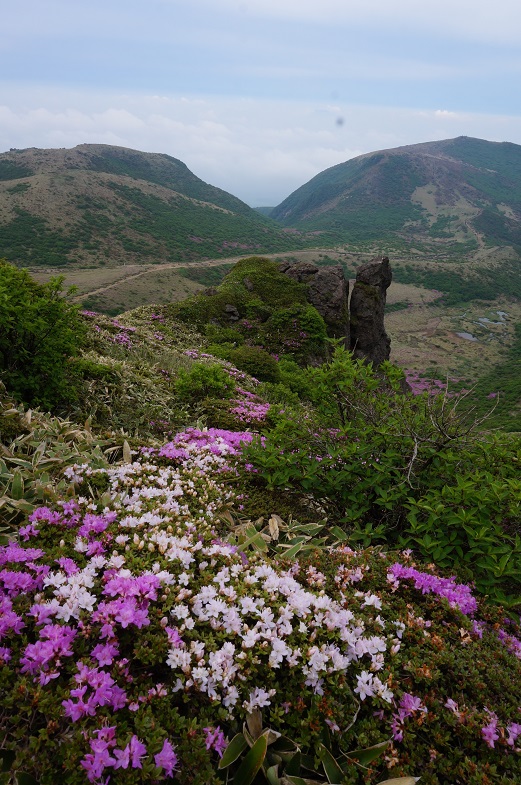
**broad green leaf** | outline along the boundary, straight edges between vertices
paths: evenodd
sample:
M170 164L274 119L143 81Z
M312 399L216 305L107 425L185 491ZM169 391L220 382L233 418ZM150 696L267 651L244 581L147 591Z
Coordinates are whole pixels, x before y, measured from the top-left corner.
M24 490L24 483L22 475L20 471L16 470L13 475L11 486L11 495L14 500L20 500L23 498Z
M33 467L31 462L28 461L24 459L15 458L11 458L10 463L21 467L24 468L32 470Z
M23 512L31 513L35 509L35 505L29 502L22 498L23 499L17 500L9 500L10 506Z
M240 543L241 550L245 550L250 546L255 547L262 551L267 551L267 545L263 538L261 533L255 530L254 534L246 540Z
M389 779L389 780L382 781L377 785L414 785L421 778L417 777L405 777Z
M280 733L269 728L268 728L263 731L261 735L266 737L268 745L268 746L273 744L277 739L280 735Z
M234 785L251 785L264 760L268 746L266 737L261 736L249 751L241 763L234 777Z
M313 756L309 755L302 754L301 759L301 763L302 767L303 767L309 771L315 771L315 765Z
M272 750L277 752L282 751L294 751L298 749L296 744L292 740L285 736L280 736L272 745Z
M284 778L280 781L284 784L282 785L287 785L288 782L291 785L323 785L323 780L319 780L299 777L289 775Z
M303 543L299 543L291 547L285 551L281 553L281 558L286 559L291 559L303 548Z
M306 535L314 535L319 533L324 528L324 524L299 524L297 528L297 526L293 527L295 531L301 532Z
M289 775L282 779L283 784L284 783L290 783L290 785L307 785L307 780L303 778L295 776L291 776Z
M299 749L291 758L285 768L285 775L291 775L298 776L300 771L301 763L301 754Z
M374 760L383 753L388 746L391 740L387 740L367 748L351 751L345 754L347 757L354 760L363 766L367 766Z
M17 785L39 785L38 781L31 775L24 772L18 772L16 776Z
M321 729L321 736L322 744L329 750L331 750L331 737L328 725L324 724Z
M218 769L222 769L226 768L238 759L244 749L248 746L245 738L243 734L239 733L228 744L218 765Z
M253 739L255 740L261 735L262 731L262 712L257 708L247 715L246 719L246 723L249 731Z
M130 447L126 439L123 443L122 456L123 463L127 464L132 463L132 456Z
M320 744L319 748L322 754L322 764L328 780L331 785L341 782L344 776L344 774L339 764L329 750L322 744Z
M278 774L278 763L266 769L265 774L268 781L270 785L280 785L280 780Z
M349 535L342 529L338 526L334 526L330 529L330 533L340 541L342 542L348 539Z

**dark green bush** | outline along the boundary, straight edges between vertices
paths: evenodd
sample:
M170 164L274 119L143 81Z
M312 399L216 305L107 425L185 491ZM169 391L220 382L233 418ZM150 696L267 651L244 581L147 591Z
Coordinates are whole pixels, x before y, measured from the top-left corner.
M246 346L242 346L229 353L229 359L231 363L241 370L255 377L260 381L277 382L280 380L280 373L277 362L268 352L258 347Z
M0 376L8 391L18 400L28 405L53 410L76 399L77 381L70 360L78 354L85 335L85 330L77 309L62 298L62 278L56 278L43 285L36 283L26 270L18 269L4 260L0 261Z
M16 438L30 432L26 422L25 423L21 412L19 412L14 403L7 395L4 387L0 382L0 443L7 445Z
M114 369L102 364L86 358L74 358L73 365L74 372L83 379L93 379L102 380L108 382L118 382L118 377Z
M309 375L304 369L300 367L296 361L286 357L282 357L279 362L279 369L281 376L281 382L293 392L297 394L299 398L309 400L311 396L311 381Z
M238 330L231 327L223 327L213 324L207 324L205 330L207 339L213 344L234 344L237 346L244 344L244 335Z

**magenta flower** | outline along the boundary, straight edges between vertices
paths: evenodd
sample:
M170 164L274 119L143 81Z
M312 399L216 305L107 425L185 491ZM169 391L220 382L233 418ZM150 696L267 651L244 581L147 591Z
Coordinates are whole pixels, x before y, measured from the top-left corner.
M113 752L115 757L114 769L120 768L127 769L130 763L130 746L126 744L126 747L122 750L116 748Z
M225 737L219 726L216 728L206 727L203 729L206 735L205 742L207 750L214 749L221 758L227 746L227 742Z
M521 734L521 724L517 723L512 723L507 726L507 731L509 735L506 741L508 745L513 746L518 738Z
M489 711L490 721L486 726L482 727L481 732L483 738L490 748L494 748L495 744L495 741L499 739L499 734L497 731L497 726L498 720L497 715Z
M161 751L154 756L154 761L156 766L163 769L168 777L171 777L178 763L178 759L174 751L174 748L170 742L165 738Z
M463 614L472 615L477 609L477 602L473 596L470 589L467 585L455 583L454 579L441 578L429 573L420 572L416 569L403 566L399 563L396 563L391 566L388 576L391 580L400 578L413 580L415 588L421 590L423 594L433 593L446 598L452 607L457 607Z
M133 735L129 744L131 763L133 768L142 768L141 759L145 756L147 751L145 745L140 741L136 735Z

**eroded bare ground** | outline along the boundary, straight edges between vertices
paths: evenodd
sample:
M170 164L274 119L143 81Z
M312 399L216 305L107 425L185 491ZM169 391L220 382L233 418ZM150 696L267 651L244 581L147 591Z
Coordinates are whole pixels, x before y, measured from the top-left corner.
M413 305L404 310L389 314L386 318L386 329L391 338L391 361L404 368L419 371L432 370L437 372L438 378L451 377L473 381L503 359L508 348L512 343L515 323L521 321L521 303L513 300L499 299L486 305L471 303L459 308L448 308L441 306Z

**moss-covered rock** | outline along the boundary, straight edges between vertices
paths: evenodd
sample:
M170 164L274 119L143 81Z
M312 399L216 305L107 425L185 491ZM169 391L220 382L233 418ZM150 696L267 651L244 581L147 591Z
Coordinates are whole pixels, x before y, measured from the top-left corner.
M262 257L252 257L240 261L228 274L218 288L171 306L169 311L173 317L187 323L193 324L206 333L212 346L225 345L224 351L215 350L218 355L234 362L230 354L231 344L253 344L278 356L282 354L294 357L302 365L323 360L327 354L327 328L323 318L308 300L308 286L282 273L276 263Z

